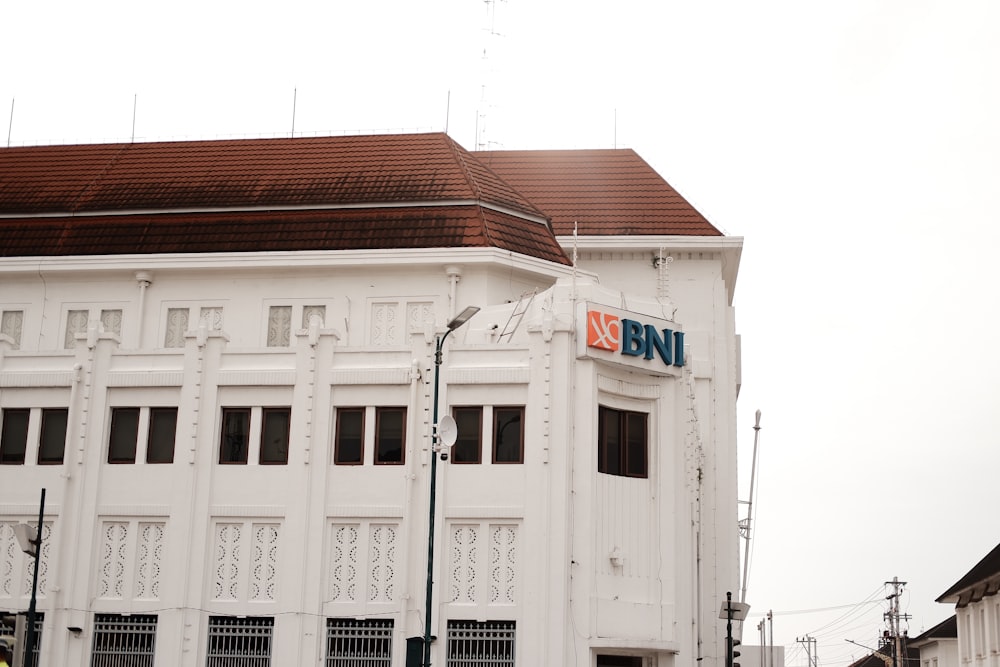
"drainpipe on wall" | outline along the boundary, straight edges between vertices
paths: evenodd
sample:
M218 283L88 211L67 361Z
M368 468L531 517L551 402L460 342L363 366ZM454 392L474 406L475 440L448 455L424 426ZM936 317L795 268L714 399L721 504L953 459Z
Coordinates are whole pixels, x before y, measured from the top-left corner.
M151 273L144 271L140 271L135 273L135 278L138 283L139 289L137 334L137 348L141 349L143 345L142 332L143 334L143 324L145 317L144 308L146 289L151 286L152 277Z

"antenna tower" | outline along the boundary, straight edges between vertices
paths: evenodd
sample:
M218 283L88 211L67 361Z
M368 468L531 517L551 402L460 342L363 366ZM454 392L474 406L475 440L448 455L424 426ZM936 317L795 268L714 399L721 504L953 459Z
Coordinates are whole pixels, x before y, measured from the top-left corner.
M488 91L490 87L490 82L493 72L490 66L490 56L491 50L490 46L494 41L503 36L496 30L496 6L498 2L506 2L506 0L484 0L487 14L486 20L487 24L484 30L486 34L486 40L482 52L482 77L480 105L477 111L476 132L476 150L488 150L490 143L486 138L487 126L487 113L491 105L489 99Z

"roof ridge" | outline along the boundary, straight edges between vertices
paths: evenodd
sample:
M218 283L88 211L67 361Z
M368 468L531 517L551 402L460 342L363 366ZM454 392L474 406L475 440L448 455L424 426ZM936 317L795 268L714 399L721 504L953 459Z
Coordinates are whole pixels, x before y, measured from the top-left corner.
M477 212L481 227L482 232L488 244L493 246L495 240L492 234L483 209L483 192L479 182L470 168L465 158L467 151L449 136L445 135L446 140L450 143L452 152L455 157L465 176L467 182L473 190L477 204Z
M480 160L447 134L443 134L445 140L448 144L455 159L464 174L467 183L473 192L477 203L478 215L483 235L489 245L495 245L497 240L494 236L483 207L484 201L484 193L481 184L469 164L469 160L474 160L476 164L506 186L511 187L501 178ZM518 190L511 188L515 193Z
M482 189L478 181L466 162L465 155L469 153L447 134L441 134L449 146L453 155L460 166L467 182L473 190L476 196L477 201L481 201L483 197Z
M94 192L99 182L120 162L121 158L128 149L131 144L126 143L122 143L119 148L115 153L107 162L102 169L90 182L85 185L69 204L68 211L79 210L85 202L88 192Z

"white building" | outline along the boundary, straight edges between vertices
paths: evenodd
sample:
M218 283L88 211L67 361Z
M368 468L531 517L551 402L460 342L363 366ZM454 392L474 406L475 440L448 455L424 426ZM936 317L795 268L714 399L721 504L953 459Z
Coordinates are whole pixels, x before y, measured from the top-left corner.
M997 545L968 572L938 598L937 602L953 604L955 608L955 629L957 633L957 648L954 642L947 644L937 654L925 653L925 649L921 649L921 656L928 659L923 663L927 667L943 667L947 665L959 665L963 667L997 667L1000 663L1000 575L1000 545Z
M726 629L718 608L739 581L735 420L740 358L732 301L743 240L722 235L631 150L468 153L444 134L0 148L0 611L28 608L33 561L17 547L13 526L37 523L41 488L46 494L38 599L41 665L142 665L321 665L405 665L418 654L429 626L432 665L723 666ZM458 437L448 459L431 465L435 389L440 414L455 417ZM437 468L431 623L426 622L430 479ZM450 319L471 304L482 310L443 339Z

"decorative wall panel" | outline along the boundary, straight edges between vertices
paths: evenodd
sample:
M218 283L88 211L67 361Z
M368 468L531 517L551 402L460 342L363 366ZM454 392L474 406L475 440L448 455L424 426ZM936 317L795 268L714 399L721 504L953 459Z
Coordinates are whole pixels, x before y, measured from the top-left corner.
M357 600L358 557L359 524L333 524L330 548L329 589L327 597L329 601L338 602L352 602Z
M369 531L369 556L368 560L370 567L368 588L369 592L368 598L369 602L392 602L394 598L394 586L396 567L396 549L397 531L395 526L380 524L372 524Z

